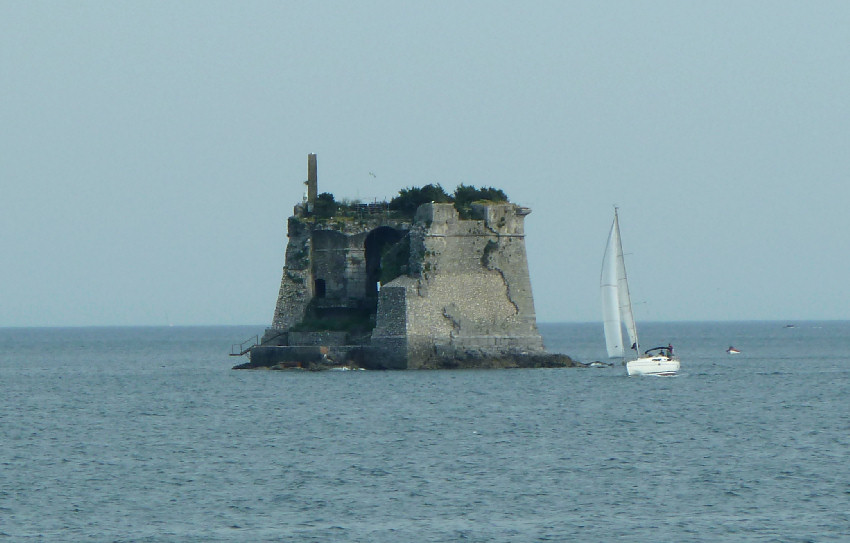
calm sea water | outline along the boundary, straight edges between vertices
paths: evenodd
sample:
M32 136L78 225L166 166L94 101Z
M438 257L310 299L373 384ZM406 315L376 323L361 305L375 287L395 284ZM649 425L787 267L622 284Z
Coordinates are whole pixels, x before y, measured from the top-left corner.
M535 370L298 373L231 370L230 345L261 331L261 327L29 329L0 329L0 541L307 541L314 542L665 541L849 541L850 530L850 322L806 322L787 329L783 323L684 323L642 325L644 347L672 342L683 361L683 372L674 378L626 377L624 368ZM548 347L588 362L605 356L598 324L540 325ZM724 353L730 343L743 351L735 357Z

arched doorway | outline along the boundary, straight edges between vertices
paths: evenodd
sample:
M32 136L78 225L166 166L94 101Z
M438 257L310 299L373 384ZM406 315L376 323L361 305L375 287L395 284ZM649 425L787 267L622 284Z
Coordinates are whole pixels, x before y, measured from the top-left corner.
M404 236L405 232L386 226L382 226L370 232L367 236L364 242L366 273L366 297L377 297L379 280L381 276L381 259L385 248L398 242Z

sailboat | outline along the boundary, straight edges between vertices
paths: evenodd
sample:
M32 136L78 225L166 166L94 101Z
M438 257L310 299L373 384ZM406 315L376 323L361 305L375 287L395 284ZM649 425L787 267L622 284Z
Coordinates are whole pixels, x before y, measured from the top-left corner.
M631 302L623 255L618 218L618 208L615 207L614 219L608 239L603 261L600 283L602 297L603 321L607 352L610 358L625 358L626 354L622 330L625 326L630 346L636 353L640 353L639 342ZM626 361L627 375L645 375L666 376L675 375L680 367L680 362L673 354L671 344L666 347L656 347L648 350L634 359Z

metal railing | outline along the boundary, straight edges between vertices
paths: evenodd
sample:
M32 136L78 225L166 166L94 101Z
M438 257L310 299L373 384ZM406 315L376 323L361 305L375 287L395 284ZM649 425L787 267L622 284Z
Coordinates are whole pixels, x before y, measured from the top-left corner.
M233 344L231 351L230 356L241 356L249 352L251 349L259 344L259 339L258 334L252 337L239 344Z

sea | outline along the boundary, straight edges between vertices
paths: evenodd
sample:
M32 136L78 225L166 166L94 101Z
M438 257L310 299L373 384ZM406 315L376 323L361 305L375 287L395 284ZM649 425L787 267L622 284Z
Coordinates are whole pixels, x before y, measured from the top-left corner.
M263 326L127 328L4 328L0 337L0 541L21 542L655 542L805 542L850 541L850 322L689 322L641 324L642 346L673 345L683 364L676 377L628 377L622 367L510 370L284 372L230 369L244 359L229 356L231 345L263 331ZM566 353L583 362L606 361L601 325L596 323L539 324L549 351ZM732 344L742 353L726 354Z

